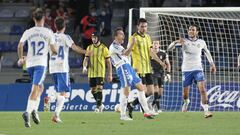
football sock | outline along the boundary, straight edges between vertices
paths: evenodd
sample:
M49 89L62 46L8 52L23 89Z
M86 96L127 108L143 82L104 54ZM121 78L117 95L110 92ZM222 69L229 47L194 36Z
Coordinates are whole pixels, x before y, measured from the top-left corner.
M142 107L144 112L149 112L149 109L147 104L147 100L145 94L145 92L143 91L138 91L138 95L139 101Z
M102 93L102 89L98 89L97 92L98 90L97 95L97 107L100 107L102 104L102 97L103 99Z
M128 97L123 94L122 94L120 102L120 106L121 114L120 115L122 116L126 115L127 102L128 98Z
M95 100L96 102L97 100L97 95L98 97L97 92L98 91L91 91L92 94Z
M35 108L36 104L36 100L30 100L30 97L28 100L26 111L28 114L31 114L32 112Z
M55 113L58 118L60 116L60 112L61 112L64 104L65 98L64 96L60 95L58 95L57 98L56 106Z
M40 101L40 97L38 97L36 101L35 108L33 109L37 112L39 107Z

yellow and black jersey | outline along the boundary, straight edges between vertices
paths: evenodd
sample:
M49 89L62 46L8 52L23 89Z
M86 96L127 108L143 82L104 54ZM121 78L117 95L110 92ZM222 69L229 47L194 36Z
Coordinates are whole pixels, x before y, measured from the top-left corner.
M87 51L92 51L91 56L87 56L85 57L89 57L88 70L88 76L89 78L102 77L104 78L105 77L106 69L106 64L105 60L108 58L110 58L109 51L108 53L108 48L102 43L98 46L94 46L96 45L92 44L87 47Z
M132 61L133 67L137 72L139 74L146 75L144 74L151 73L152 68L151 70L150 53L150 49L152 45L152 41L149 35L148 34L140 35L140 34L136 32L131 36L129 40L132 40L133 35L136 39L136 42L133 47L132 52Z

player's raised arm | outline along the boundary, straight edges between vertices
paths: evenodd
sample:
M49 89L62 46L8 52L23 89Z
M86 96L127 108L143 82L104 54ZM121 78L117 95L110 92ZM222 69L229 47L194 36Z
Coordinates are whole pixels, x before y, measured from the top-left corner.
M123 51L123 54L127 56L129 56L132 50L135 43L136 43L136 39L133 35L129 41L128 46L128 48L127 49Z
M176 48L177 47L182 47L180 46L184 45L184 40L185 39L181 38L178 40L174 41L168 46L167 50L170 51Z
M74 43L73 43L71 47L74 51L80 54L86 54L86 50L85 50L82 48L78 46Z
M210 69L211 72L215 73L216 71L216 67L213 61L211 54L206 45L206 42L203 49L206 56L211 66Z

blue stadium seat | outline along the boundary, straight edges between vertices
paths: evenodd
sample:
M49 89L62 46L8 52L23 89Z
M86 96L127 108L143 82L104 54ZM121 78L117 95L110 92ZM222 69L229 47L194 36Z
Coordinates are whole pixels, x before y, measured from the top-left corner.
M29 11L30 13L29 9L27 9L21 8L23 9L19 9L15 11L15 17L20 18L25 18L29 17Z
M24 26L16 25L12 25L11 28L10 35L19 35L23 34L24 30Z
M17 50L18 42L16 41L12 42L8 41L0 41L0 51L9 52L16 52Z
M0 51L7 51L8 44L7 41L0 41Z
M0 34L9 34L10 30L10 26L5 24L0 24Z
M8 9L4 9L0 10L0 18L12 18L14 16L14 12L12 10Z

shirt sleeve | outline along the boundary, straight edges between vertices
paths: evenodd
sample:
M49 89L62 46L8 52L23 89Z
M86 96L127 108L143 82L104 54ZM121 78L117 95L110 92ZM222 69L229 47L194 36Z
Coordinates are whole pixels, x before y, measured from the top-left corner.
M108 47L104 47L104 58L109 58L110 56L109 52L107 48Z
M204 45L203 49L206 56L209 62L209 63L213 63L213 61L210 51L208 49L205 41L203 41L203 45Z
M150 49L152 46L152 41L150 35L147 35L148 40L147 38L148 46Z
M86 50L87 51L91 50L90 49L90 45L89 45ZM85 57L89 57L89 54L88 56L86 52Z
M70 36L68 35L66 35L66 44L69 48L70 47L72 46L74 42Z

